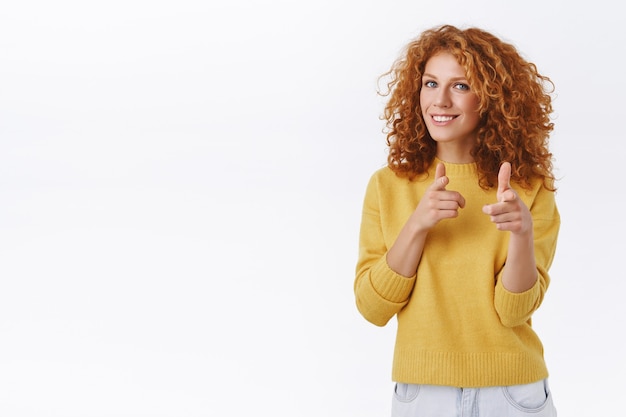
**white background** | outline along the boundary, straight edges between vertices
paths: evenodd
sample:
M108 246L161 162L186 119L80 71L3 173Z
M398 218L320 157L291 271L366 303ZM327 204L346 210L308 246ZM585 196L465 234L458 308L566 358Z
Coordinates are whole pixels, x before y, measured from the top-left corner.
M392 388L390 375L395 322L378 329L357 315L352 291L361 205L366 181L387 159L375 81L419 31L443 23L480 26L513 43L556 84L554 150L563 227L549 291L534 323L544 343L556 403L561 416L622 416L625 311L623 154L624 84L622 56L626 34L618 2L524 1L252 1L27 1L5 1L0 8L0 416L38 416L341 416L378 417L388 415Z

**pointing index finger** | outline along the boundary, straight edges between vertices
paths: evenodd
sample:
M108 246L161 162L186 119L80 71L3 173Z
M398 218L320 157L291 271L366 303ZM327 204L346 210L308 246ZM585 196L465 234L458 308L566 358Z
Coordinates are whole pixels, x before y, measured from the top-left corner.
M447 184L448 180L445 174L445 166L443 163L439 162L436 167L435 176L435 180L433 185L437 188L443 190Z
M509 201L515 199L514 192L512 198L509 192L505 197L505 192L511 189L510 183L511 169L511 164L508 162L503 162L500 167L498 175L498 199L502 202Z

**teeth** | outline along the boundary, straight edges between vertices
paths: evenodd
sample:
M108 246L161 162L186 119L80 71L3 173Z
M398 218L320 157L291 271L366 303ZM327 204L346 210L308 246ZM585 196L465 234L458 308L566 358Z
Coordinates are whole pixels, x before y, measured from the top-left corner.
M433 116L433 119L437 122L446 122L451 120L455 117L451 116Z

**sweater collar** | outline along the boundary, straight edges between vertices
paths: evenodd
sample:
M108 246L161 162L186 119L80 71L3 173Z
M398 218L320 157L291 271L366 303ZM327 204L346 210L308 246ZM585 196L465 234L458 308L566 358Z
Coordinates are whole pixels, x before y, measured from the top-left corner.
M474 176L477 171L477 165L475 162L458 164L456 163L451 163L443 161L436 157L435 157L432 166L431 164L431 169L433 173L438 163L442 162L445 166L447 176L466 176L470 175Z

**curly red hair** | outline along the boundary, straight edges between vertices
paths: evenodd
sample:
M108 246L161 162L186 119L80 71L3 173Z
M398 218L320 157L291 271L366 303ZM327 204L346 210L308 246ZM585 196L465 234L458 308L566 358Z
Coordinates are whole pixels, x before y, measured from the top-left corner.
M449 24L423 31L419 37L408 44L403 54L381 78L389 77L386 93L378 92L383 96L390 96L383 112L386 123L387 144L389 148L388 165L397 175L412 179L426 172L436 156L436 143L431 137L426 127L420 106L420 95L423 71L429 58L441 52L451 53L465 70L469 85L479 98L479 112L481 119L477 132L477 141L471 152L476 163L480 186L485 189L496 186L499 168L502 162L507 161L512 165L511 179L525 188L530 188L532 182L538 178L542 180L546 188L555 191L552 158L548 145L548 138L555 125L551 122L553 82L547 77L539 74L536 65L523 59L513 45L504 42L492 34L477 28L460 29Z

